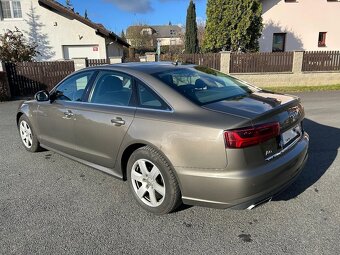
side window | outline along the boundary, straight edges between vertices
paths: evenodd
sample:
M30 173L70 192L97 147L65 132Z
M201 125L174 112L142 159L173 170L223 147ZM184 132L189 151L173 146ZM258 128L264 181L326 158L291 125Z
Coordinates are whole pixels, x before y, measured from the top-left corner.
M92 90L89 98L89 102L92 103L111 105L122 106L129 106L132 95L132 80L130 76L109 71L104 71L99 74L94 86Z
M85 72L75 75L68 79L58 86L55 93L56 93L56 98L57 100L70 101L81 101L83 95L85 91L85 89L91 78L94 73L95 72Z
M139 100L139 106L143 108L155 109L164 110L170 110L170 109L163 100L162 100L150 89L146 86L138 82L137 84L137 88Z

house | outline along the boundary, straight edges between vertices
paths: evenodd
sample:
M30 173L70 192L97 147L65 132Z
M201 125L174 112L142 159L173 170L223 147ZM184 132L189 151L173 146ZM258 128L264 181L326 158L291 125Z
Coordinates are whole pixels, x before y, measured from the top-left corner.
M262 0L263 8L263 14L264 30L260 42L260 52L273 52L303 50L313 51L316 50L340 50L340 27L337 22L340 14L340 0Z
M182 37L184 33L182 27L175 25L168 24L170 25L156 25L152 26L144 25L140 25L132 26L128 27L126 35L127 41L130 44L135 47L147 45L148 46L154 47L157 45L157 41L159 41L161 46L178 46L183 45Z
M1 5L0 14L0 34L9 29L14 31L16 27L32 42L39 44L37 49L41 55L37 57L37 60L59 60L77 58L88 58L93 59L123 56L123 51L124 47L129 47L129 44L112 32L106 29L103 25L94 23L94 22L80 15L73 10L64 6L53 0L0 0Z

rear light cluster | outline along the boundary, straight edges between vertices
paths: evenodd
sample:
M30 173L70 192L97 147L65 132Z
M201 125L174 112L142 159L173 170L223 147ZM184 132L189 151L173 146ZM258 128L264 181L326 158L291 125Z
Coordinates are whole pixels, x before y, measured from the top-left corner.
M235 130L225 131L224 136L225 136L226 146L229 148L244 148L260 144L273 138L277 137L280 133L280 124L277 122L273 123L265 124L252 127L239 129Z

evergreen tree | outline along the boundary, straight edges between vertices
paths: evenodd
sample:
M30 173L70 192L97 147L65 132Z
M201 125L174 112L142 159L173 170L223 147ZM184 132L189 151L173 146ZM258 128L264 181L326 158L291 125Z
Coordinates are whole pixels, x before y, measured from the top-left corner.
M191 0L187 11L186 24L185 43L185 52L190 54L191 53L197 53L198 51L198 46L197 31L196 12L196 8L194 3L193 0Z
M258 39L260 38L263 27L262 20L262 5L259 0L208 0L207 5L207 21L203 47L205 51L210 52L208 51L217 52L223 50L228 50L235 51L239 50L246 51L258 51L259 47Z
M126 37L123 29L120 36L122 40L123 39L125 41L126 41Z
M73 8L71 1L72 0L66 0L66 7L67 7L71 9Z

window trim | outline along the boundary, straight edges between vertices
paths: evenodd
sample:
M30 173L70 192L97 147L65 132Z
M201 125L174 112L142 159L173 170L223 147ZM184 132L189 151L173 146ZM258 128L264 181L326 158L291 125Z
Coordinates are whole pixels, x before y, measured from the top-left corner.
M3 21L8 21L19 20L23 20L23 13L22 9L21 0L1 0L0 2L0 6L1 18ZM5 18L3 13L2 2L9 2L10 6L11 18ZM15 2L19 2L20 3L21 17L16 17L15 19L14 14L13 1Z
M283 32L279 32L281 33L273 33L272 46L272 52L285 52L286 48L286 41L287 33ZM283 51L274 51L274 47L273 49L274 43L274 39L275 35L280 35L284 37L283 44Z
M112 107L127 108L136 108L136 100L135 96L136 92L134 77L132 75L122 72L114 70L108 69L96 69L96 76L93 80L91 86L89 87L83 102L84 103L92 105L100 105ZM91 93L95 88L95 86L100 76L99 74L103 72L110 72L119 75L123 75L128 77L131 79L131 83L132 89L131 87L132 93L129 102L127 106L121 105L105 104L90 102L90 97Z
M327 36L327 32L319 32L318 38L318 47L323 48L323 47L327 47L326 42ZM320 35L322 35L322 41L319 40L320 39Z
M49 92L50 94L51 95L55 93L59 86L76 76L81 74L86 73L93 72L93 73L88 83L85 88L84 92L82 96L81 101L68 101L66 102L81 103L86 102L89 92L89 88L93 86L92 85L98 74L98 71L96 70L81 70L83 71L73 73L61 81ZM65 100L60 100L56 99L55 101L63 101Z

